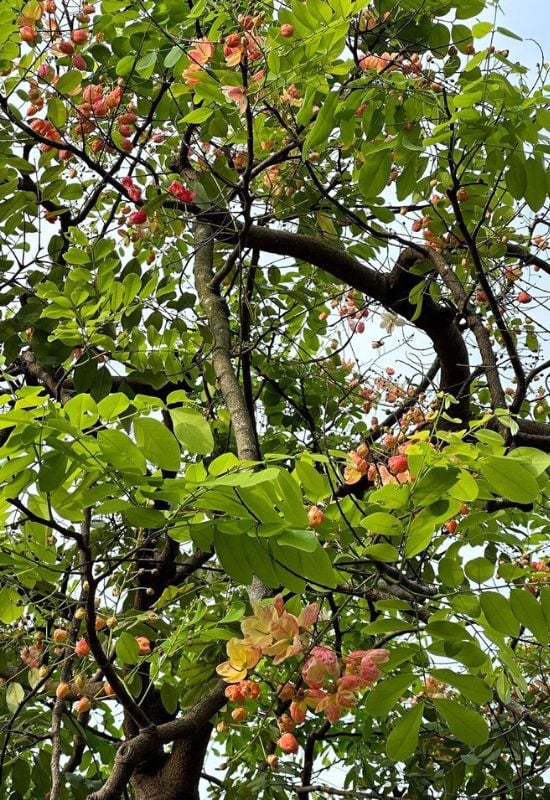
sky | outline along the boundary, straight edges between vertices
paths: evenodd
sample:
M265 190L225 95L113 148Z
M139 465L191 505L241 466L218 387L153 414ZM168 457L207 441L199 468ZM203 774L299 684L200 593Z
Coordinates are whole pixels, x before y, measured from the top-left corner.
M525 38L525 42L519 42L509 39L510 49L517 54L517 58L529 66L533 66L540 62L540 51L530 39L535 39L542 46L546 61L550 61L550 8L549 0L501 0L500 5L503 13L499 13L497 17L497 24L507 28Z

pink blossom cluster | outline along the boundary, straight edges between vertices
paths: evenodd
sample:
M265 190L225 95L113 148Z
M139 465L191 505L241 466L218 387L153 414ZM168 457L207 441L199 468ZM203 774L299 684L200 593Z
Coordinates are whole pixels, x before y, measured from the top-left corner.
M301 676L308 689L295 691L290 706L290 717L296 722L304 722L309 707L316 712L323 712L330 723L335 723L349 709L357 704L357 692L370 686L379 679L381 673L378 665L389 660L389 651L383 648L353 651L342 659L338 659L337 655L331 648L324 646L313 647L302 667ZM291 699L288 683L286 689L286 699Z
M190 203L194 201L196 197L196 193L183 185L179 180L173 180L168 187L167 191L175 197L185 203Z
M121 183L125 188L130 199L135 202L141 200L142 194L141 189L133 184L133 179L129 176L127 176L122 179Z

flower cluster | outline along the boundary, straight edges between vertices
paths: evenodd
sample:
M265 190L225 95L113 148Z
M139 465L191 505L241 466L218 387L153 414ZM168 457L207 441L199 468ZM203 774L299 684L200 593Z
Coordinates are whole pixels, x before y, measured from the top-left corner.
M306 651L301 667L301 687L288 682L278 687L277 698L289 704L289 714L283 714L278 721L281 737L278 745L286 752L297 752L298 744L291 732L296 724L304 721L309 710L324 714L329 722L334 723L357 704L358 692L372 685L381 675L379 665L388 661L389 651L384 649L356 650L340 659L332 647L317 645L308 647L309 637L307 630L317 621L319 610L317 604L308 605L297 617L286 611L280 594L267 606L253 603L254 615L243 619L241 623L244 639L233 638L227 644L228 660L217 666L217 671L230 685L226 687L225 694L230 701L241 707L247 700L256 700L260 693L259 684L246 678L248 671L254 667L263 656L271 656L275 665L292 656L297 656ZM243 721L247 714L241 709L235 709L231 714L233 721Z
M387 465L383 463L375 463L367 460L370 451L366 444L361 444L350 454L352 465L346 466L344 470L344 480L346 484L353 485L366 475L368 480L378 485L385 485L389 483L400 484L411 482L412 477L408 469L408 462L405 452L410 442L398 447L398 453L390 456L387 461ZM384 442L385 446L389 448L396 446L397 442L393 436L386 436Z
M42 642L36 642L29 646L24 646L20 651L20 656L23 662L31 669L35 669L39 667L43 648Z
M366 307L359 308L357 302L357 294L352 290L348 290L345 295L345 301L338 307L338 311L341 318L345 318L349 327L352 332L361 333L365 332L365 324L363 319L367 317L369 312ZM335 300L334 307L338 304Z
M237 683L244 679L250 669L254 668L263 656L271 656L275 665L290 657L302 652L308 640L306 629L314 625L318 618L319 608L317 604L308 605L297 617L285 610L283 598L279 594L268 607L255 602L253 604L254 615L243 619L241 623L241 629L244 635L243 639L232 638L226 645L228 660L219 665L216 669L218 673L227 683Z
M414 53L408 58L401 54L396 52L392 53L385 52L379 56L370 53L359 60L359 65L362 70L372 70L379 72L401 71L404 75L408 75L412 74L417 75L421 74L422 68L419 55Z
M297 691L290 704L290 716L296 722L303 722L310 707L317 713L322 711L331 723L335 723L349 709L357 704L357 692L372 685L380 676L379 664L387 662L389 658L389 651L385 649L360 650L351 652L342 659L338 659L337 655L330 647L318 646L312 648L309 656L302 665L301 676L308 689Z
M250 62L258 60L262 55L259 45L262 42L248 31L243 35L235 33L229 35L225 38L224 49L224 54L227 66L232 67L240 64L245 54L248 61Z

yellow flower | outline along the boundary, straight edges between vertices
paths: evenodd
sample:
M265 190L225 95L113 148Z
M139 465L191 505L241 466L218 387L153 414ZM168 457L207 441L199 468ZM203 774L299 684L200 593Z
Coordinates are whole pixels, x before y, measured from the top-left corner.
M236 683L245 678L249 669L253 668L258 662L261 656L261 651L247 640L243 639L232 638L227 644L226 649L229 659L216 667L216 671L227 683Z
M252 604L254 615L249 617L244 618L241 622L241 629L245 638L249 641L256 647L263 649L271 645L273 640L272 627L279 615L273 604L264 607L255 600Z
M281 616L271 627L271 631L275 640L273 644L262 651L267 655L274 656L273 661L274 664L279 664L287 658L299 654L303 649L303 645L299 635L299 627L297 618L293 615L285 611Z

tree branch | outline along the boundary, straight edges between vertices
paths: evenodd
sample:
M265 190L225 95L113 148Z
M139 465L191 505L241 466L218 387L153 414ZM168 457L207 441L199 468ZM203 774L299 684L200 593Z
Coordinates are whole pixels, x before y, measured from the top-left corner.
M218 384L229 412L235 436L238 457L242 460L258 461L261 457L256 444L256 431L232 363L231 354L231 336L229 324L229 314L226 302L211 285L213 277L214 239L213 230L210 225L198 221L195 230L195 256L194 267L195 283L199 299L205 313L213 337L212 356L212 363Z
M122 744L117 753L112 773L105 783L103 787L89 796L88 800L113 800L119 796L124 788L128 783L135 769L139 763L146 759L150 752L160 746L185 737L191 737L197 734L224 705L227 701L224 693L226 684L220 680L204 697L183 716L178 719L163 724L151 730L144 731L132 739Z

